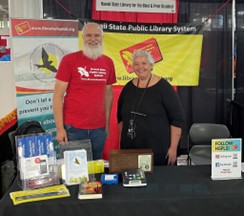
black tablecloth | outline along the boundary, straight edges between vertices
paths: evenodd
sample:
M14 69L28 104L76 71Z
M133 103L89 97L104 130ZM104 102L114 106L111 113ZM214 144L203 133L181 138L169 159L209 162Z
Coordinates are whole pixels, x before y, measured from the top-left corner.
M72 196L65 198L27 203L14 206L8 194L5 195L0 202L0 216L8 216L15 215L22 216L30 215L39 216L47 215L51 216L58 215L76 215L93 216L97 215L102 216L133 216L161 216L168 215L193 216L210 215L233 216L244 215L244 180L235 180L213 181L211 178L211 166L166 166L164 167L155 167L153 173L146 173L148 186L143 188L124 188L121 183L117 185L104 185L103 190L103 198L91 200L77 200L78 186L68 186ZM16 182L11 187L9 192L20 190Z

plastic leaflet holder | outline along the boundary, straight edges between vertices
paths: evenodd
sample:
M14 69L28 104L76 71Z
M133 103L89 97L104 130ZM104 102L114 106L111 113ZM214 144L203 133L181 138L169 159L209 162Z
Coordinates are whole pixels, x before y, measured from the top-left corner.
M23 189L30 189L44 187L52 185L59 184L59 176L58 167L56 163L56 152L55 152L52 140L52 135L48 133L40 133L36 134L20 135L15 137L17 153L18 157L18 167L21 184Z
M64 182L69 182L67 178L66 179L66 174L70 174L72 169L70 168L67 169L67 166L69 166L73 163L66 161L68 160L64 160L64 155L68 156L69 155L73 153L67 153L70 152L76 152L80 150L85 150L86 152L87 163L89 180L93 180L96 179L95 174L104 172L104 161L102 160L93 160L92 147L91 140L89 139L84 139L82 140L76 140L70 141L66 144L61 146L59 146L59 154L57 162L62 168L62 171L61 171ZM78 175L78 172L75 173ZM81 170L80 168L79 173Z
M59 153L58 158L60 159L64 158L64 152L67 151L74 150L85 149L87 153L87 159L88 161L92 161L93 160L92 147L91 140L89 139L83 139L85 140L80 140L70 141L65 145L59 146Z

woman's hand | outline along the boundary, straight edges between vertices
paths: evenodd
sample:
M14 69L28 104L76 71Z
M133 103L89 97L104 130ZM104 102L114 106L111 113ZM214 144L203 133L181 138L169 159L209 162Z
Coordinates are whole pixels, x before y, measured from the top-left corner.
M177 159L177 149L169 148L167 154L167 159L168 163L166 164L170 165L174 165L176 163Z

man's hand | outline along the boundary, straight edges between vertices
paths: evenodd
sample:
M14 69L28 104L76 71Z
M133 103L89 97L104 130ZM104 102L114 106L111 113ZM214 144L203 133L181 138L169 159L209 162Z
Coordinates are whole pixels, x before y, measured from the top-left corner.
M68 139L67 134L65 129L59 129L58 131L57 129L57 134L56 139L59 143L61 145L65 145L68 141Z

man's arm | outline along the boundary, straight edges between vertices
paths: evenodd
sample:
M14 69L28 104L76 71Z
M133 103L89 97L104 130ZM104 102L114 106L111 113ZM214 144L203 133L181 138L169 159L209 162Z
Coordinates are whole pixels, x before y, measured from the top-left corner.
M61 144L64 144L68 142L67 134L64 128L63 117L63 101L64 95L66 91L68 84L68 82L64 82L59 80L56 80L53 97L53 110L56 127L57 133L57 138L56 136L57 141Z
M106 123L106 131L107 137L109 137L110 131L110 118L112 105L113 99L113 94L112 85L106 85L105 90L105 94L104 103L105 107Z

